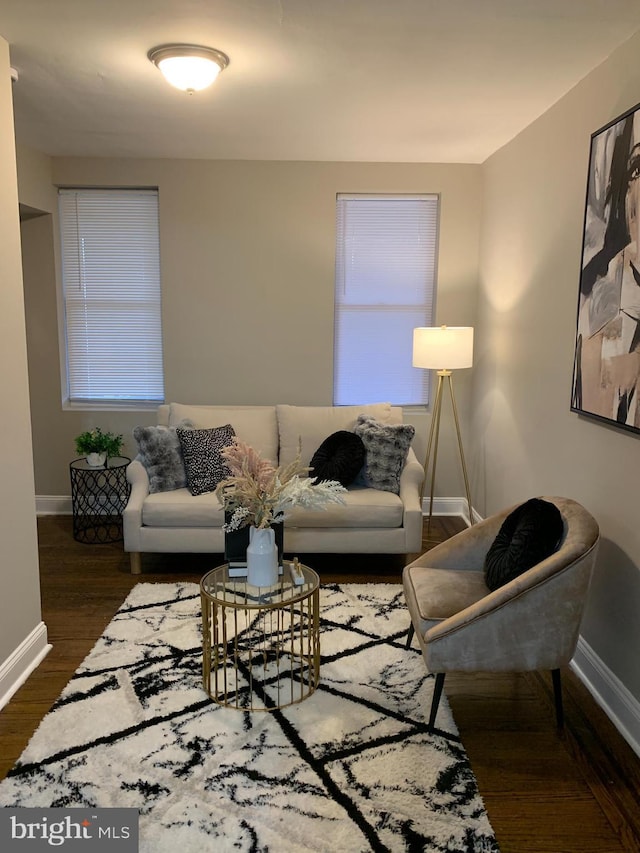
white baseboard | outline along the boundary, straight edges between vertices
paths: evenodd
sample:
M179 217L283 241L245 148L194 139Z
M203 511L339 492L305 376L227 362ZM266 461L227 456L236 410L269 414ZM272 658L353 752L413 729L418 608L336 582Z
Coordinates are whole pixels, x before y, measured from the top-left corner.
M36 513L38 516L45 515L72 515L72 505L70 496L60 496L36 495Z
M0 666L0 710L6 705L14 694L53 647L47 642L47 629L44 622L40 622L14 651Z
M433 514L443 516L455 516L462 517L466 524L470 525L468 506L466 498L460 497L453 497L449 498L434 498L433 505ZM429 511L429 498L424 496L422 504L423 515L428 515ZM472 508L475 523L483 519L472 506Z
M634 697L617 677L602 661L584 639L580 636L576 652L570 664L574 671L635 753L640 757L640 702Z
M37 495L36 500L36 515L72 515L72 510L71 496L65 496ZM461 516L469 525L469 518L466 498L457 497L449 498L434 498L434 514L445 516ZM429 507L429 497L424 497L423 502L423 515L428 515ZM481 520L481 516L473 509L475 522Z
M72 510L71 496L37 495L36 500L36 515L72 515ZM469 525L469 516L466 498L460 497L453 497L449 498L434 498L434 515L451 516L461 516ZM429 509L429 497L424 497L423 502L423 515L428 515ZM478 522L482 518L473 507L474 521Z

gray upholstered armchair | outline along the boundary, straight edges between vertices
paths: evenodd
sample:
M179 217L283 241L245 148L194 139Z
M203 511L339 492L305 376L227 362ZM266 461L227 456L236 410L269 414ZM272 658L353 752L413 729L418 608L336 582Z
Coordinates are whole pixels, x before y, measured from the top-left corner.
M515 507L509 508L467 529L422 555L403 570L403 584L411 621L407 643L408 648L416 633L428 670L437 675L428 728L433 729L445 676L449 671L511 671L552 670L558 727L562 727L563 719L560 668L569 663L574 653L599 539L599 528L594 518L577 502L563 497L544 497L557 506L562 516L564 531L559 547L552 555L492 592L485 585L483 569L485 557L504 520Z

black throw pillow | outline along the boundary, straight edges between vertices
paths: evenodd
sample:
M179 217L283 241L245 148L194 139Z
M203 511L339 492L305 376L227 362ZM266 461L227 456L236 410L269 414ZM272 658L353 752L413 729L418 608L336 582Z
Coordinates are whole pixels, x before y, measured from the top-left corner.
M553 503L537 498L533 498L518 507L506 517L486 556L484 567L486 584L492 591L505 584L551 555L557 549L563 534L564 527L561 513Z
M345 430L341 430L334 433L324 440L311 459L309 476L316 478L317 482L329 480L337 481L346 487L352 483L364 465L366 452L362 439L354 433Z

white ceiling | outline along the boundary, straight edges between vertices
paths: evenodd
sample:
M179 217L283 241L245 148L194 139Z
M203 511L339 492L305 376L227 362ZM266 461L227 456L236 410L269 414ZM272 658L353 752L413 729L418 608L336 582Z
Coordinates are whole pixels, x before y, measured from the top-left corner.
M0 0L0 35L8 41L19 81L13 86L17 142L53 155L249 159L480 163L535 119L640 27L640 0ZM208 45L229 54L230 64L210 89L190 96L170 87L146 57L150 47L172 41Z

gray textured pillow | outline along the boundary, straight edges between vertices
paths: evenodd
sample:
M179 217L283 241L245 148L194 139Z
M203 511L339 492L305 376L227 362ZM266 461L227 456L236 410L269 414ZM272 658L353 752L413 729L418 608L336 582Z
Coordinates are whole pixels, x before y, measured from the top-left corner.
M366 451L366 460L358 481L373 488L398 494L400 490L400 478L415 431L414 426L406 424L383 424L368 416L360 414L353 432L363 440Z
M132 432L138 446L138 457L148 473L150 494L184 488L187 484L186 472L179 440L175 428L163 426L138 426ZM193 422L184 420L180 427L187 428L193 427Z
M230 470L221 455L221 450L233 443L235 432L230 423L219 427L204 429L186 429L178 427L176 431L182 450L187 478L187 485L192 495L198 495L214 491L217 485L223 480L230 476Z

